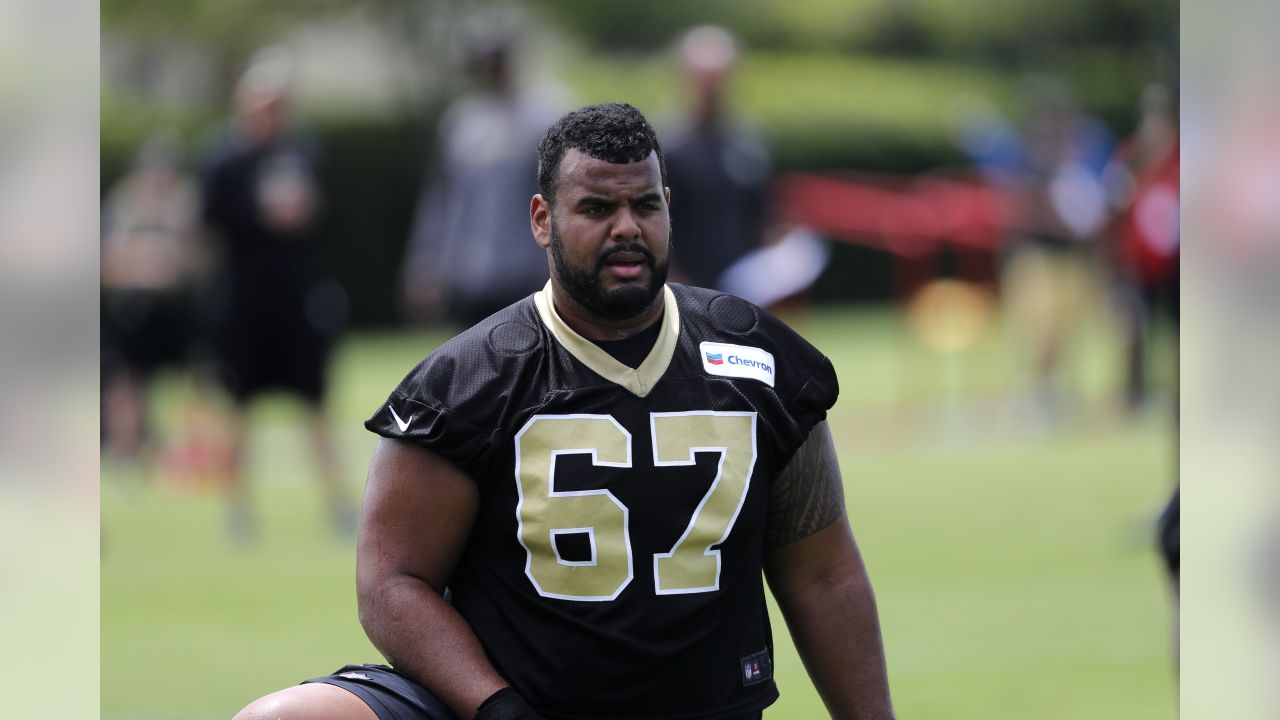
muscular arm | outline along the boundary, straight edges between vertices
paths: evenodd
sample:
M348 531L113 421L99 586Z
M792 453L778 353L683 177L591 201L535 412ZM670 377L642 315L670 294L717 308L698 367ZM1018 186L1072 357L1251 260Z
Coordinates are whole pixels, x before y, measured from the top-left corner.
M474 482L454 466L433 452L406 442L383 439L378 446L371 465L361 517L357 556L357 586L360 620L370 640L397 669L413 677L439 697L463 719L471 718L483 700L507 685L490 664L468 623L442 598L445 585L466 542L476 514L479 498Z
M885 720L893 717L882 642L872 586L844 513L842 482L828 426L825 422L819 423L772 486L765 566L767 579L810 676L832 717L840 720L867 719Z

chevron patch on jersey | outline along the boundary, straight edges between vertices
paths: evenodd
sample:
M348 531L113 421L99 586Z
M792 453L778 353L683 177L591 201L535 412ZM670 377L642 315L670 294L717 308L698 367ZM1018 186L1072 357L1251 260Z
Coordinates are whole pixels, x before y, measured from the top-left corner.
M699 347L703 367L709 374L727 377L757 380L773 387L775 380L775 362L772 354L759 348L754 347L712 342L702 342Z

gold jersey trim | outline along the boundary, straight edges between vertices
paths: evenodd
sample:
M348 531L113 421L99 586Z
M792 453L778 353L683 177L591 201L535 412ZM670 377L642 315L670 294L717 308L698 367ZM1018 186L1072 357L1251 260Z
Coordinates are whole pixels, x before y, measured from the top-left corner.
M638 368L631 368L621 363L591 341L581 336L564 322L554 308L551 281L534 295L534 301L541 318L553 335L568 352L601 377L625 388L638 397L645 397L665 373L675 352L680 328L678 306L672 289L663 285L664 311L658 337L648 355Z

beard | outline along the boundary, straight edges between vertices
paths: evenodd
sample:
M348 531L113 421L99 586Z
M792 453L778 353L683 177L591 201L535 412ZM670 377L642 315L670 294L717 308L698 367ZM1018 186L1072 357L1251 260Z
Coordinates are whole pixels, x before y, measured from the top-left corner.
M668 274L668 261L658 262L653 253L640 242L612 246L599 253L592 269L573 266L564 255L561 239L553 220L551 224L551 247L554 270L561 284L576 303L596 316L608 320L626 320L638 316L651 306L665 284ZM611 289L602 288L600 277L610 257L619 252L634 252L642 255L650 274L649 281L646 285L630 283Z

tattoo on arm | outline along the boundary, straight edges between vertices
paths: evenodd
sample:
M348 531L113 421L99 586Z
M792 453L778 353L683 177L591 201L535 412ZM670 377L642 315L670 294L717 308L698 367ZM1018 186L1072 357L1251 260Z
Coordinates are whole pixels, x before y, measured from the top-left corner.
M774 480L771 488L766 535L766 552L800 540L821 530L843 517L845 512L842 480L833 443L826 421L815 426L784 469Z

